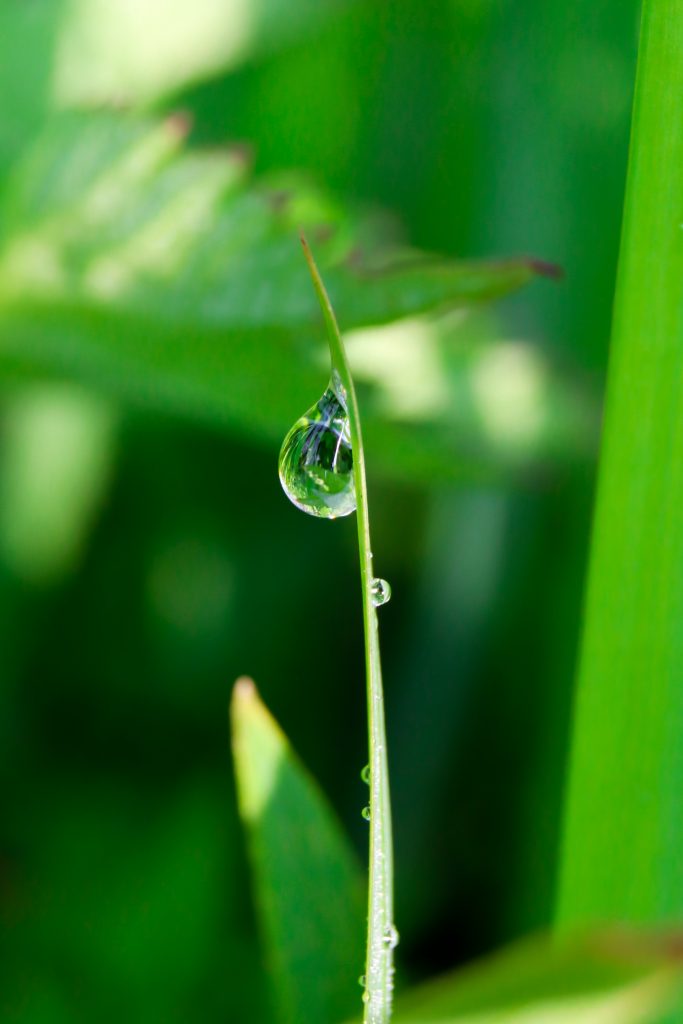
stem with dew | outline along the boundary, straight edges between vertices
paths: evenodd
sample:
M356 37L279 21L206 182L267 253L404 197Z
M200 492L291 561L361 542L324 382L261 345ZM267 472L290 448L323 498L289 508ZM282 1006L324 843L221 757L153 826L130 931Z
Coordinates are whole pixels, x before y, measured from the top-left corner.
M391 1017L393 978L393 855L391 813L383 694L377 616L372 600L373 573L365 467L359 410L353 381L335 314L306 239L302 234L301 242L325 321L332 365L345 389L350 426L356 499L366 658L370 780L370 827L368 925L365 982L365 1001L364 1024L388 1024Z

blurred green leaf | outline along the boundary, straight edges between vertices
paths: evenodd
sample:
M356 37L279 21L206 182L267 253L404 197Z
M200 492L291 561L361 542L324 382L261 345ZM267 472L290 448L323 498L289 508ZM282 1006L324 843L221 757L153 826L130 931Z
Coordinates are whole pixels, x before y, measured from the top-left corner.
M616 930L558 942L542 938L526 941L482 963L424 986L405 996L397 1005L395 1024L643 1024L659 1020L664 1009L680 996L683 967L680 936L661 936Z
M0 94L4 99L0 121L0 175L4 174L16 154L38 130L49 108L53 54L57 34L65 6L64 0L33 0L29 3L19 0L5 0L0 6Z
M188 127L180 115L159 123L123 115L105 114L59 118L19 167L4 210L3 302L12 305L31 300L57 306L74 303L210 328L310 328L319 322L319 310L306 290L306 269L294 243L297 226L307 228L328 271L335 299L347 328L387 322L415 313L492 299L510 293L546 271L544 265L526 258L489 264L446 262L412 252L397 258L375 250L369 259L355 249L368 227L303 183L290 180L249 184L247 154L240 148L201 152L182 149Z
M362 872L321 792L297 759L285 737L261 701L251 680L242 679L236 684L232 704L233 742L240 811L249 835L257 901L282 1021L288 1024L331 1024L344 1018L360 1001L361 992L356 980L362 969L366 902Z
M375 221L351 215L310 186L289 178L250 184L244 151L184 151L185 125L180 117L157 123L121 115L71 116L54 124L17 169L5 202L0 255L0 370L11 373L71 376L133 400L223 423L276 442L326 383L326 353L314 343L320 332L319 316L296 239L297 226L305 228L315 247L344 330L382 324L417 314L488 301L519 288L544 269L528 258L494 263L457 263L413 253L397 257L379 247ZM393 348L382 350L380 361L358 359L360 384L366 376L379 401L369 403L366 418L369 450L376 445L387 471L424 479L459 477L463 461L475 465L508 461L519 464L548 455L565 457L585 448L585 398L580 396L555 446L555 401L547 418L536 409L537 359L530 376L522 366L523 401L531 400L531 426L520 448L510 452L500 440L512 435L507 428L490 433L490 409L505 409L508 396L496 394L502 377L519 382L519 364L489 367L464 382L471 400L462 402L463 375L457 371L449 383L448 353L436 339L437 352L424 351L433 375L443 381L438 403L405 410L382 401L381 380L392 372ZM412 366L409 382L418 387L423 366ZM530 423L515 413L515 423ZM415 422L422 428L416 444ZM465 433L459 429L464 409Z
M0 464L0 554L16 575L30 582L39 583L52 582L75 566L110 480L115 447L116 417L108 405L73 387L40 386L19 391L6 401L3 413L2 460Z
M348 0L300 0L294 5L278 0L196 0L190 5L179 5L173 0L118 0L114 5L107 0L71 0L61 36L55 75L56 100L64 105L150 102L189 83L239 65L256 56L309 36L348 4Z

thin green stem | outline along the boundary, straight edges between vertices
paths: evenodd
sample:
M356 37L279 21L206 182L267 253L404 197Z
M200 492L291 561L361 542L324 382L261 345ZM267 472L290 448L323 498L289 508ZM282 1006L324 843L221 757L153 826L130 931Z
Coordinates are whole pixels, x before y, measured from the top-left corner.
M373 571L364 455L359 410L353 381L335 314L308 244L302 234L301 240L313 282L326 323L332 366L339 376L346 395L353 451L366 659L370 780L370 829L368 927L365 981L365 1024L387 1024L391 1017L393 978L393 848L385 721L377 616L372 600Z
M657 922L680 918L683 913L683 456L683 4L678 0L645 0L608 384L604 432L571 763L558 914L562 927L599 919Z

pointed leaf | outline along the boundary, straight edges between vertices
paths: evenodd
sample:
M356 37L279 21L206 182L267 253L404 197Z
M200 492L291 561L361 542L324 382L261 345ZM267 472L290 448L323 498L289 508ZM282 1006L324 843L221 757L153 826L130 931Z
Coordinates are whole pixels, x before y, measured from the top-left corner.
M232 704L233 745L240 812L248 833L257 904L281 1019L286 1024L336 1024L361 1003L357 979L362 970L366 897L362 872L336 819L320 790L301 764L274 719L264 707L251 680L241 679L235 686Z

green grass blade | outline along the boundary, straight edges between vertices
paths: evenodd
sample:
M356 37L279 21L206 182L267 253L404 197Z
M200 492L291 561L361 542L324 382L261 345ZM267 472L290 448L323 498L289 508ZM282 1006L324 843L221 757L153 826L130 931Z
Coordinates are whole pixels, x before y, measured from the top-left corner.
M673 0L645 0L625 212L616 301L605 422L572 755L558 916L562 926L598 918L649 922L681 917L683 908L683 484L683 7Z
M235 685L231 711L239 809L249 837L257 903L282 1024L334 1024L352 1012L360 997L357 979L362 958L364 905L364 883L362 872L329 805L292 750L284 735L261 701L251 680L241 679Z
M334 312L307 242L302 235L303 248L325 319L333 369L338 373L345 391L349 416L354 466L366 660L370 780L370 824L368 924L364 1021L368 1024L385 1024L390 1020L393 988L393 950L395 931L393 916L393 846L383 691L381 670L377 614L372 601L371 586L374 579L363 444L360 417L354 385Z
M680 1001L682 974L679 939L614 931L555 942L539 938L520 943L482 962L422 986L398 1001L395 1024L580 1024L643 1024L660 1021L662 1011Z

